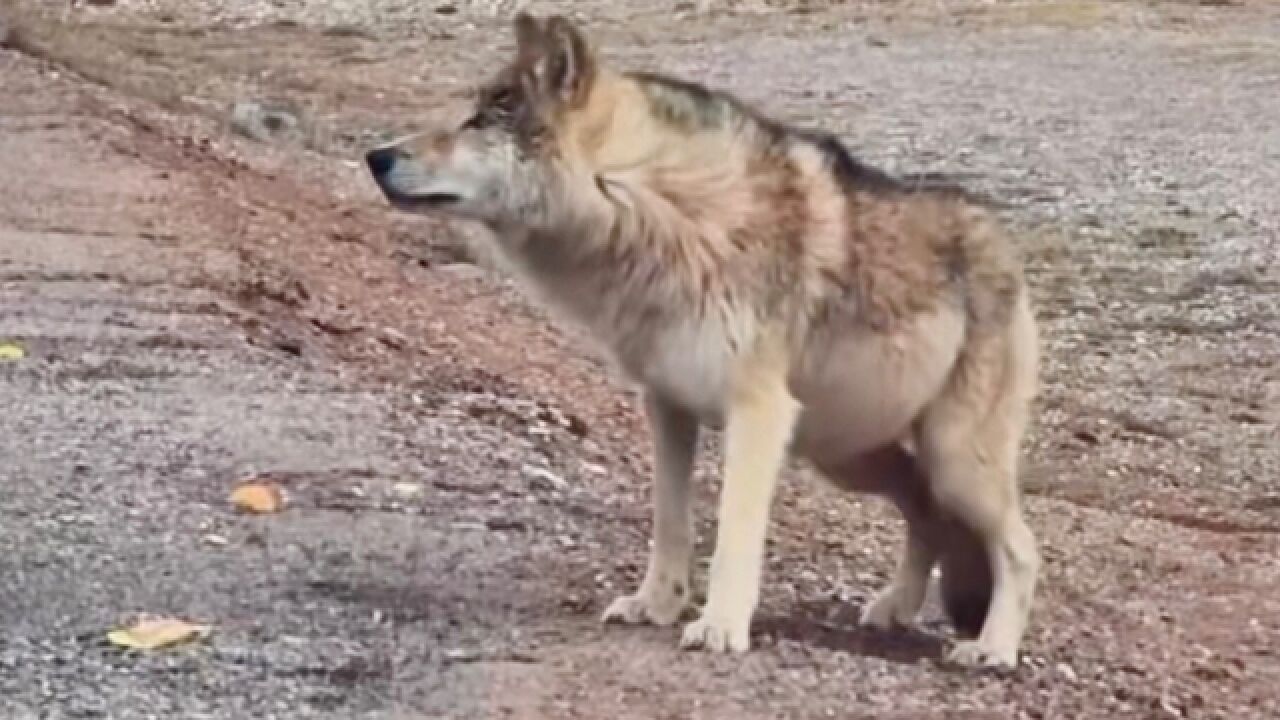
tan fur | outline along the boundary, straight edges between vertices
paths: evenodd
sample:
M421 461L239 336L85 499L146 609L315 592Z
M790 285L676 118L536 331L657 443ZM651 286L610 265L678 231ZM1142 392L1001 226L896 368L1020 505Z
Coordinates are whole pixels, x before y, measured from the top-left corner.
M605 619L673 624L687 604L692 540L688 484L699 425L726 431L723 487L708 599L699 619L685 627L682 646L745 651L758 592L769 507L779 469L788 450L808 459L841 487L883 494L894 500L908 522L908 540L894 580L864 611L864 622L881 627L909 623L919 609L930 572L940 561L948 609L978 637L957 645L950 657L964 664L1014 665L1034 590L1039 555L1020 510L1015 465L1036 378L1036 336L1020 268L1007 239L989 214L953 191L916 192L858 164L830 138L788 129L725 95L659 76L619 73L599 65L578 31L563 19L519 17L517 59L482 91L476 115L459 129L410 139L370 152L369 166L390 200L406 210L450 214L487 223L507 260L538 294L589 328L645 392L657 450L653 555L639 590L608 607Z

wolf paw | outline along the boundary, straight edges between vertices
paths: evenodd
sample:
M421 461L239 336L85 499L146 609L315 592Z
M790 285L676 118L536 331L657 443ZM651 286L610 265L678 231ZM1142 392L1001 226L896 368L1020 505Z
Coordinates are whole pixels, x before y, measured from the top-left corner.
M614 600L603 613L601 619L602 623L642 624L647 623L659 626L668 626L674 624L683 613L686 606L683 598L673 592L659 593L653 592L643 586L635 594L623 596Z
M863 626L885 631L909 626L913 623L919 607L910 606L894 586L890 586L877 595L862 611L859 622Z
M989 648L977 640L958 642L948 653L946 659L948 664L970 669L982 669L1004 671L1011 671L1017 668L1017 653L1016 649L1009 650Z
M681 648L687 650L701 649L718 653L742 653L750 650L749 622L733 622L722 619L709 617L704 613L703 617L685 626L680 644Z

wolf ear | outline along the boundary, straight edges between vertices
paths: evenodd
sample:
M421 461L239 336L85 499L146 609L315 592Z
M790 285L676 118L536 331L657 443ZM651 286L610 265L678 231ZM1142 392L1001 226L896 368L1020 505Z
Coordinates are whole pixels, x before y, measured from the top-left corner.
M596 66L593 54L584 36L567 18L557 15L542 21L525 12L515 15L514 26L517 43L516 66L530 72L524 78L542 98L557 104L573 106L584 101L595 78Z
M525 12L519 12L514 19L514 27L517 44L517 63L532 65L537 62L544 53L545 45L545 33L539 21L533 16Z
M546 96L560 103L575 106L585 101L595 77L596 65L591 49L581 32L567 19L562 16L553 16L547 20L542 38L543 54L538 63L536 71L540 88Z

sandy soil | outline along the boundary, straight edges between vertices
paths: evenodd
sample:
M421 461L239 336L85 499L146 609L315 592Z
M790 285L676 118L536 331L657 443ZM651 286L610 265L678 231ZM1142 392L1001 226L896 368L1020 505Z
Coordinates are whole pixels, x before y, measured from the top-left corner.
M944 172L1001 201L1023 240L1046 345L1045 388L1023 475L1047 563L1023 667L1011 678L948 672L934 663L947 637L935 607L910 636L882 636L856 628L857 611L890 571L902 528L880 503L840 494L794 467L777 502L753 653L734 659L677 652L675 630L598 627L597 613L640 575L646 554L648 443L629 391L571 328L556 325L485 264L465 229L389 213L355 161L377 138L449 116L465 103L467 83L508 49L502 2L140 0L66 5L14 0L0 9L0 221L0 341L20 341L29 356L0 366L0 716L7 718L987 718L1276 718L1280 705L1280 125L1280 10L1266 2L885 2L575 3L615 62L682 73L733 89L792 121L838 130L863 157L896 172ZM158 654L125 654L104 643L104 631L142 612L178 614L216 624L209 640ZM300 118L297 131L263 143L233 132L231 106L247 100L281 106ZM225 500L235 481L259 474L281 483L290 501L281 515L242 517ZM701 555L710 553L715 444L711 438L702 472Z

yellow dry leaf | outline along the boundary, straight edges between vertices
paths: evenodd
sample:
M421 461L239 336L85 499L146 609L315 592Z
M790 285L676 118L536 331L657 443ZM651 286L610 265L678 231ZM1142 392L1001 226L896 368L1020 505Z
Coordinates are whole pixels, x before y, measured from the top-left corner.
M191 623L181 620L169 618L149 618L140 620L129 627L111 631L106 635L110 643L121 647L145 650L157 649L208 636L212 631L212 626L208 625Z
M0 342L0 361L10 361L23 359L26 354L25 350L20 344L13 342Z
M275 486L261 483L247 483L239 486L231 493L230 500L235 507L243 511L262 514L278 512L283 506L283 497L279 489Z

